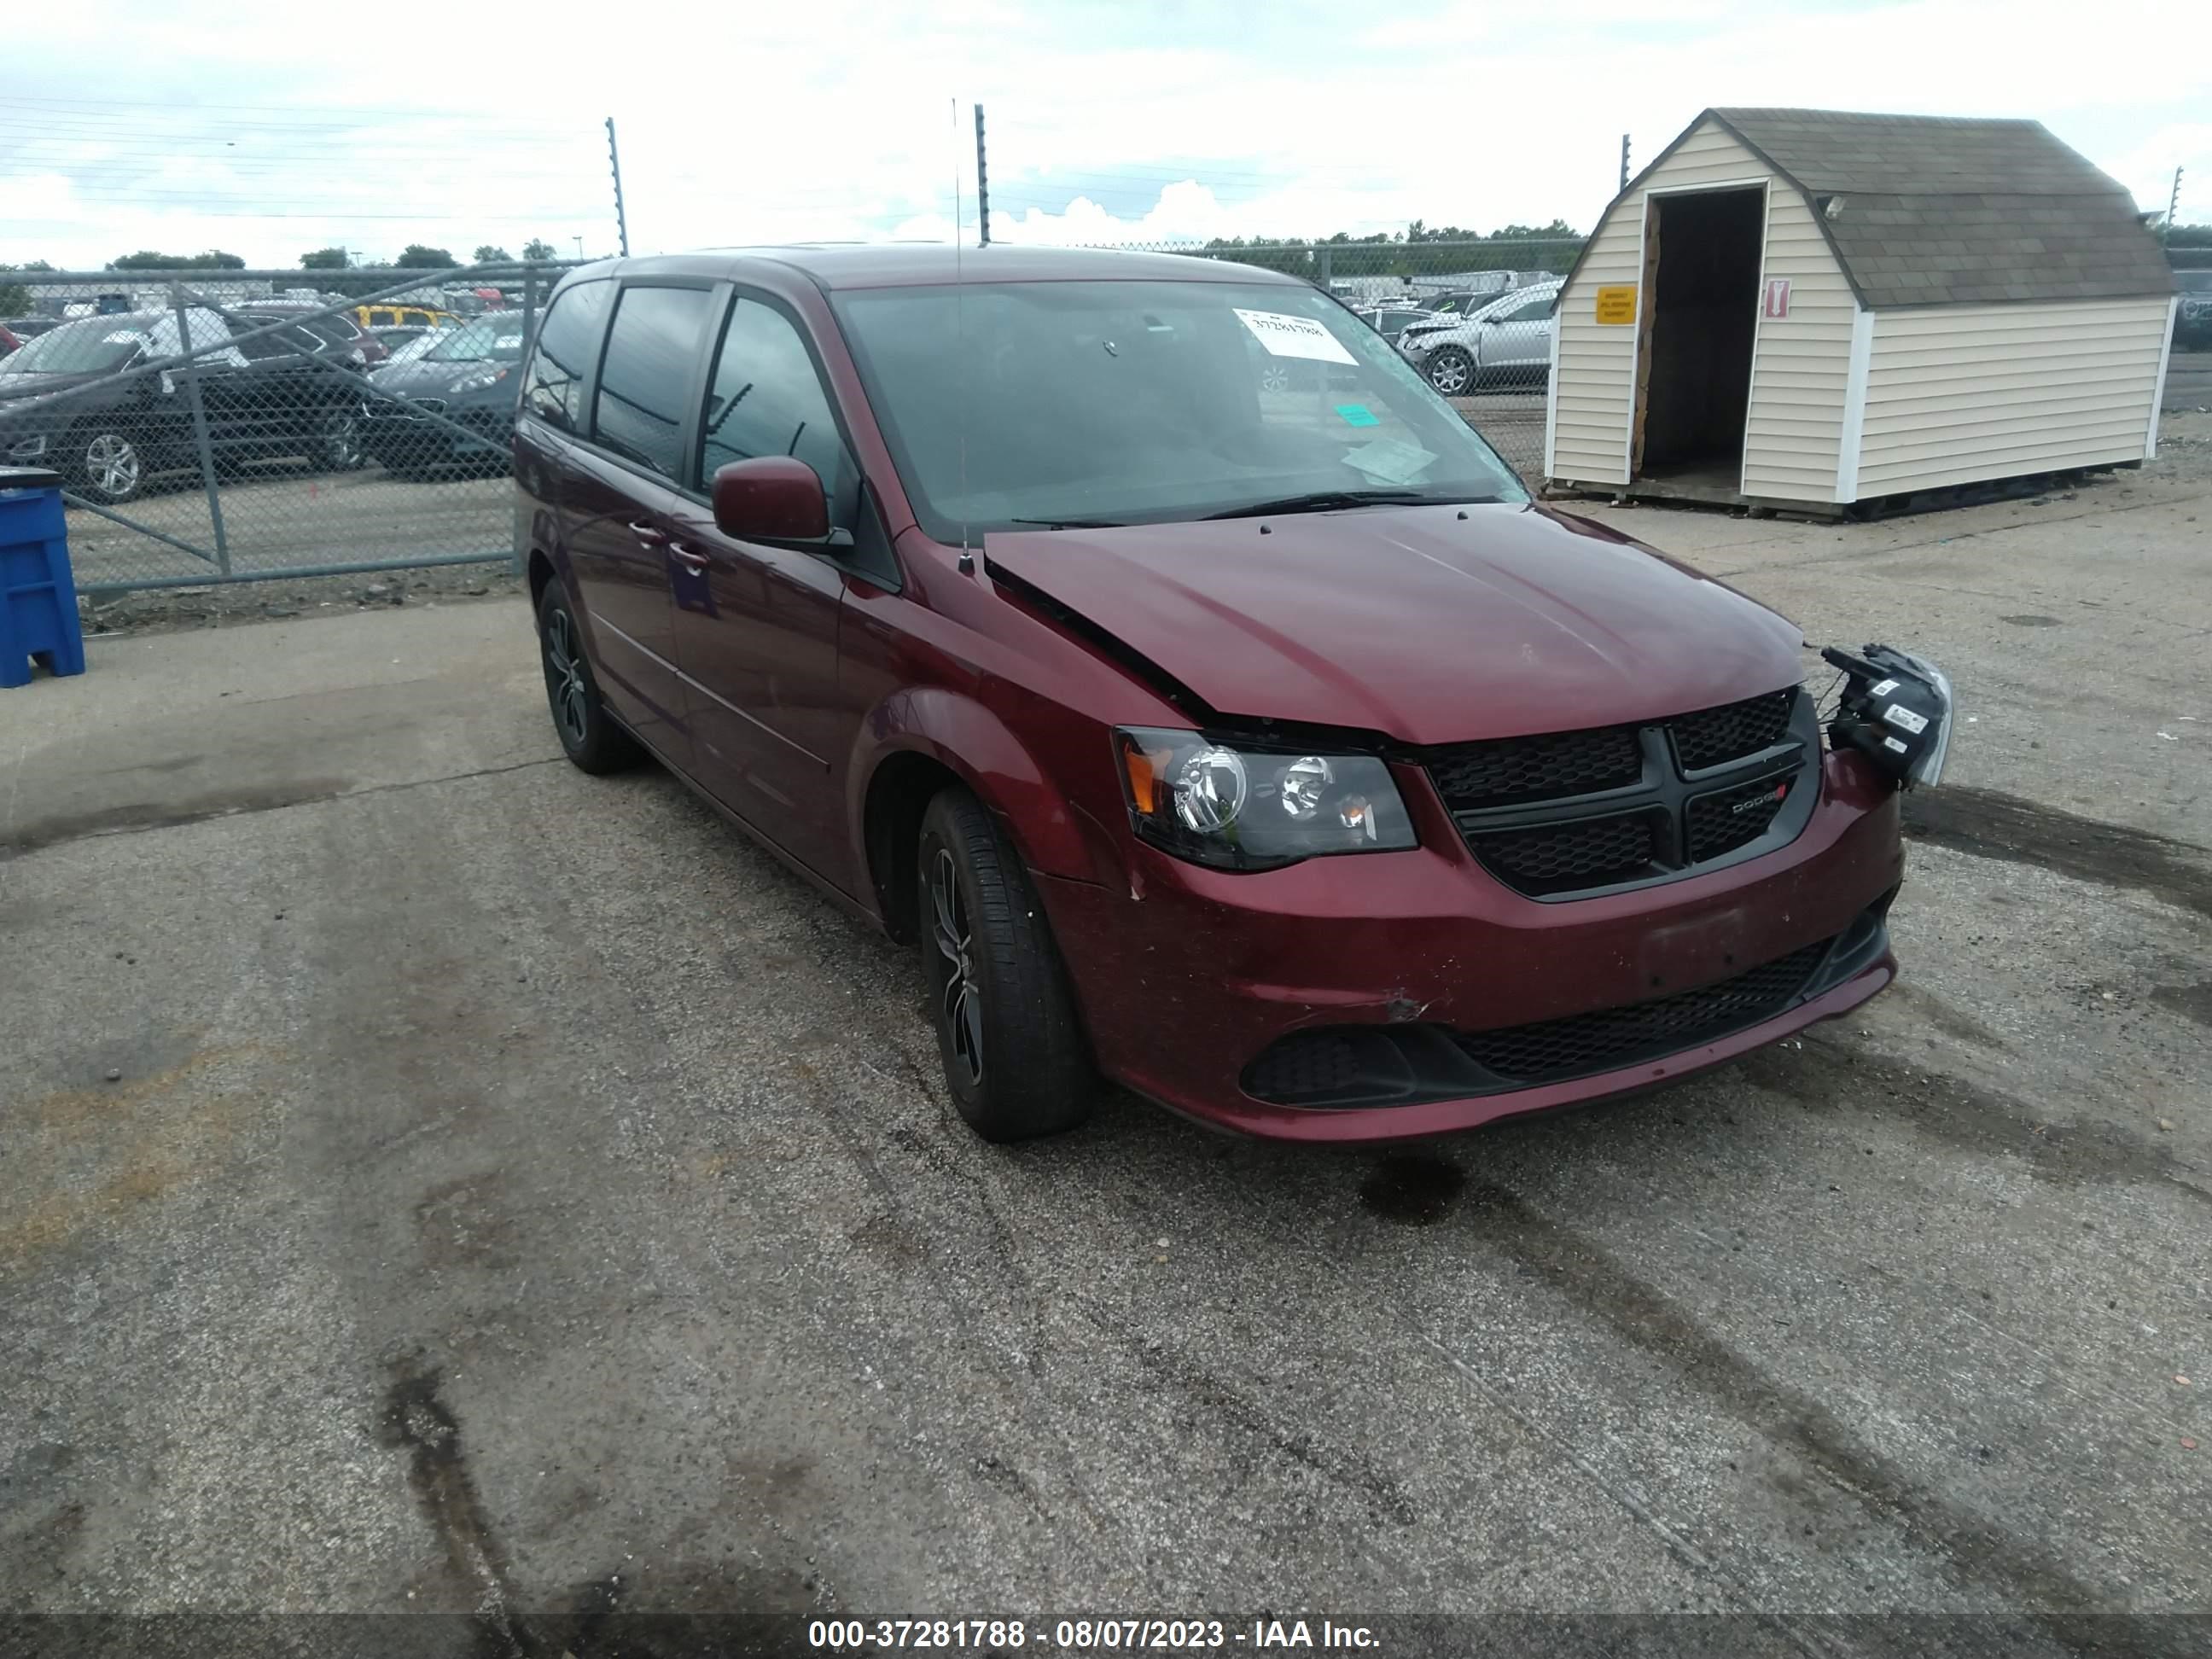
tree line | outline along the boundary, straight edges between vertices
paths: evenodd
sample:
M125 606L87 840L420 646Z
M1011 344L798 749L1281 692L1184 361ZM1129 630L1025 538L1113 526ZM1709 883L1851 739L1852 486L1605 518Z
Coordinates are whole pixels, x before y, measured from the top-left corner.
M1498 269L1565 272L1578 255L1586 238L1561 219L1543 226L1510 225L1486 233L1448 225L1433 227L1416 219L1403 232L1352 234L1343 231L1319 239L1259 237L1214 238L1204 246L1206 256L1231 255L1240 262L1319 281L1324 249L1331 279L1369 276L1409 277Z

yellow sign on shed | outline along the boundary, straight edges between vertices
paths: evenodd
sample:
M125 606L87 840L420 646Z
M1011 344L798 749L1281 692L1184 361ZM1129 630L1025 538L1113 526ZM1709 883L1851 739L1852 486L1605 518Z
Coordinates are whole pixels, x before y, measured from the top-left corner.
M1595 319L1601 325L1632 325L1636 320L1637 286L1630 284L1599 286L1595 290Z

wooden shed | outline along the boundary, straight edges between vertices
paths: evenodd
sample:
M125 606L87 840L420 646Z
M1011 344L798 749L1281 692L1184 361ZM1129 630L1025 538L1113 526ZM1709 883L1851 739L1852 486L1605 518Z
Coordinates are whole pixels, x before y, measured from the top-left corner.
M2172 275L2127 191L2034 121L1732 108L1707 110L1614 199L1561 291L1547 413L1546 473L1555 488L1832 512L1884 497L2089 466L2139 463L2152 454L2176 300Z

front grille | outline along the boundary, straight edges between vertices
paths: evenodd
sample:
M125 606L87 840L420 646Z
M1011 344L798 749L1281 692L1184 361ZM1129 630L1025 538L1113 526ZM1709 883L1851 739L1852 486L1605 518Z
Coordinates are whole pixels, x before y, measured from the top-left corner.
M1717 984L1654 1000L1536 1024L1484 1031L1455 1033L1451 1040L1465 1056L1492 1073L1523 1085L1592 1074L1710 1042L1778 1014L1796 999L1832 943L1825 939Z
M1525 891L1545 891L1603 884L1646 874L1656 860L1653 818L1647 813L1585 820L1475 838L1473 847L1482 861Z
M1796 836L1810 812L1810 798L1797 799L1793 781L1819 759L1818 734L1801 690L1792 688L1638 726L1619 726L1454 745L1425 751L1431 778L1479 861L1507 886L1528 896L1556 900L1616 886L1672 878L1731 855L1754 856ZM1785 761L1773 751L1794 742L1796 751Z
M1668 723L1680 765L1686 771L1696 771L1762 751L1783 741L1788 735L1797 693L1794 688L1681 716Z
M1641 752L1635 727L1615 727L1458 745L1437 752L1430 760L1430 771L1448 806L1459 810L1589 793L1634 783L1641 774Z
M1692 864L1719 857L1757 840L1765 833L1782 808L1790 787L1788 780L1767 779L1746 786L1693 798L1686 811L1687 854Z

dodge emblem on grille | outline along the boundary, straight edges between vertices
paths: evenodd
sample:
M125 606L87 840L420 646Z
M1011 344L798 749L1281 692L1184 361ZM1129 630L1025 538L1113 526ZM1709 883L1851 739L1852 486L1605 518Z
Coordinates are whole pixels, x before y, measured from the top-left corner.
M1763 793L1749 796L1734 804L1730 808L1731 816L1737 816L1762 808L1770 799L1778 802L1786 797L1790 785L1786 781L1777 785L1771 798Z

